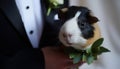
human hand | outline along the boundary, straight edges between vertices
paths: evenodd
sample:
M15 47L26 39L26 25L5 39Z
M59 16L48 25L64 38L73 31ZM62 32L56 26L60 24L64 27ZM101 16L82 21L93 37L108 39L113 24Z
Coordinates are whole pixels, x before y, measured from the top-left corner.
M84 62L80 62L76 64L73 64L73 61L70 59L69 59L68 55L64 53L63 49L59 47L46 47L42 49L44 55L45 61L45 69L73 69L77 67L82 65L83 63Z

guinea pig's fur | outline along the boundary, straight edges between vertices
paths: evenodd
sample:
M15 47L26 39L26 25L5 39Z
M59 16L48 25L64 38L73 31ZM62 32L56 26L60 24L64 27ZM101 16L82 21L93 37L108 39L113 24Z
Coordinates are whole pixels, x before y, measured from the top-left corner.
M101 37L100 32L99 26L98 26L96 22L98 21L98 19L90 14L91 12L88 8L80 6L79 7L75 6L71 6L71 7L66 8L65 12L64 10L61 10L60 17L61 21L62 19L64 23L63 24L60 30L59 34L59 38L62 43L66 46L71 46L76 49L84 49L88 48L91 44L99 38Z

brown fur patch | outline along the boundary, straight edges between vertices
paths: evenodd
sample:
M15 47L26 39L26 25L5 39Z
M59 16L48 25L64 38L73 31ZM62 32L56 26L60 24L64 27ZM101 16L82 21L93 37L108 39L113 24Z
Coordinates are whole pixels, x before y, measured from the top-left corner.
M97 23L94 23L93 25L95 29L94 32L94 36L92 38L88 39L86 45L82 48L85 48L89 46L89 45L94 43L97 39L101 38L101 34L100 29Z

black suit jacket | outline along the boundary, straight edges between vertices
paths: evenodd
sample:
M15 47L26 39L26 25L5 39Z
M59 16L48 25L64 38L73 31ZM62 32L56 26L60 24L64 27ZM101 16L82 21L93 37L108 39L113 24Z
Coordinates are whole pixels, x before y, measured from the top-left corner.
M40 39L40 44L39 48L36 49L32 48L32 46L26 34L20 15L14 0L0 0L0 69L44 69L44 58L42 53L40 49L43 47L48 46L55 46L58 41L58 37L57 39L59 28L60 22L59 20L55 21L53 16L56 14L58 9L54 9L50 14L49 16L46 16L46 14L48 6L47 0L41 0L43 13L44 23L44 28L41 40ZM64 6L60 6L62 7L60 8L68 6L68 0L66 0Z

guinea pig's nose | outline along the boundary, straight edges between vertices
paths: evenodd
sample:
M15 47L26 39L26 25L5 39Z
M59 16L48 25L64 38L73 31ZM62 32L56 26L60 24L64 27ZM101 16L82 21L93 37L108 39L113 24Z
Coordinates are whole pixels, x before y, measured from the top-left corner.
M72 34L68 34L67 36L71 38Z
M68 41L71 39L72 35L73 34L66 34L64 33L63 35L64 39L68 45L72 45L72 43Z
M65 34L64 32L63 37L66 38L71 38L72 34Z

